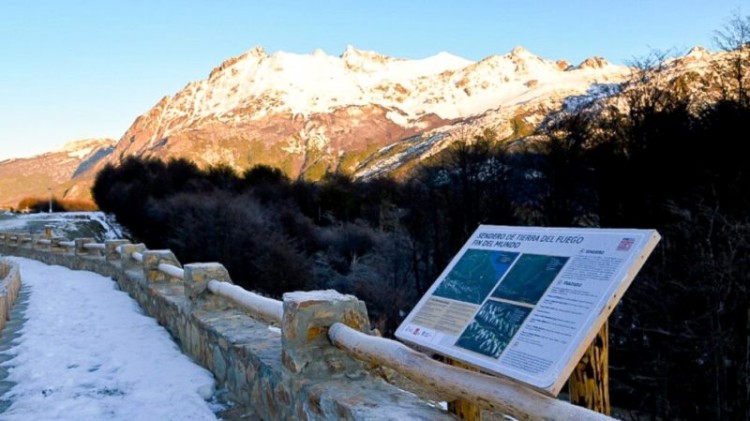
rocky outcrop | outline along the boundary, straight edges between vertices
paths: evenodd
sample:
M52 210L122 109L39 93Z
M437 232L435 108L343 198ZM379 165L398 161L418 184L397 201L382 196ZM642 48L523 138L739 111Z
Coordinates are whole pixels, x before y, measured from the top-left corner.
M578 69L602 69L610 65L603 57L594 56L586 59L578 66Z

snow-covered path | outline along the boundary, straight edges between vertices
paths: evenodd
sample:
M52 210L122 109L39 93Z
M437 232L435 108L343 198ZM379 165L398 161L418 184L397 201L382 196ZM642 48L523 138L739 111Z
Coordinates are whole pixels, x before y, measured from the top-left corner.
M92 272L74 271L58 266L50 266L30 259L10 258L20 264L23 285L29 292L26 320L14 345L1 353L11 354L13 358L1 364L9 371L7 380L16 384L1 399L13 402L5 412L0 412L0 420L149 420L216 420L213 410L220 410L206 401L212 397L214 380L210 373L181 353L166 331L153 319L144 315L134 300L118 289L112 280Z

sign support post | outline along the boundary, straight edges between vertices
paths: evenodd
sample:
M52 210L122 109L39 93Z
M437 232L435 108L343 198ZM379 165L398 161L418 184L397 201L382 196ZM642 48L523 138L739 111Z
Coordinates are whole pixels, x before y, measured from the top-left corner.
M608 335L608 322L605 322L592 343L574 369L568 381L569 401L573 404L587 408L606 415L611 415L611 408L609 392Z
M448 412L457 416L459 419L467 421L482 421L481 409L475 404L469 401L458 399L448 403ZM473 371L479 371L475 368L462 362L448 358L444 358L445 363L458 367Z

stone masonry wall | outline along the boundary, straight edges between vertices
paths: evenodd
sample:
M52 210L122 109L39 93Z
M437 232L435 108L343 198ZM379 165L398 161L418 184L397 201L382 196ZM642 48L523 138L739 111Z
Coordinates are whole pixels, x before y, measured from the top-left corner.
M0 258L0 332L4 329L7 323L11 309L17 298L21 287L21 278L18 266L7 260Z
M88 270L113 278L121 288L138 301L145 312L158 320L171 334L183 351L214 374L220 386L226 388L233 399L253 410L258 417L267 420L450 420L454 417L408 393L368 374L358 363L350 361L328 341L324 331L332 312L343 311L351 319L364 326L366 321L355 313L362 304L334 300L331 308L318 308L319 302L297 294L284 304L285 309L302 311L298 317L285 313L282 329L287 333L284 342L279 328L273 328L218 297L210 297L210 306L205 298L199 298L178 278L163 277L156 281L149 278L140 263L112 257L111 250L103 253L82 253L80 246L73 250L57 247L53 243L45 246L33 241L7 241L0 241L0 253L25 257L78 270ZM300 323L314 323L310 328L300 327ZM142 250L138 244L126 247ZM298 347L281 350L283 346Z

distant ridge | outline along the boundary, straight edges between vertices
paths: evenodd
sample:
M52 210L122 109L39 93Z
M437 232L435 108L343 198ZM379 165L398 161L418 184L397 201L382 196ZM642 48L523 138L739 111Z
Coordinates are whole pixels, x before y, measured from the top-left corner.
M47 197L51 193L60 198L66 197L89 198L90 194L86 191L90 183L82 183L74 179L94 167L98 162L106 158L114 149L116 143L115 139L85 139L68 143L58 150L31 157L11 159L0 161L0 208L8 209L16 207L19 201L25 197Z

